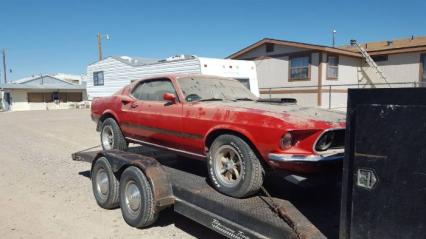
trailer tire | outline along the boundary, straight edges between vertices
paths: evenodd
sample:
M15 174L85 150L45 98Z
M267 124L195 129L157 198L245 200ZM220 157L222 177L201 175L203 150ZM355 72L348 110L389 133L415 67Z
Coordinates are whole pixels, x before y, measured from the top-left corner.
M128 147L128 143L125 139L121 130L117 122L112 118L108 118L103 121L101 128L101 132L100 137L102 148L105 150L110 150L115 149L125 151L127 151Z
M209 177L212 185L220 192L227 195L238 198L246 197L254 194L259 190L263 183L264 170L258 158L253 150L247 142L241 138L237 136L229 134L224 134L217 137L211 145L207 158L207 164Z
M113 209L118 208L119 204L119 183L116 177L112 171L111 166L109 162L105 157L100 157L102 158L97 159L92 169L91 174L92 187L93 191L97 204L101 207L105 209Z
M138 228L146 227L154 223L158 216L158 211L156 210L153 192L151 185L147 178L139 168L132 166L130 166L122 173L120 181L120 206L124 220L131 226Z

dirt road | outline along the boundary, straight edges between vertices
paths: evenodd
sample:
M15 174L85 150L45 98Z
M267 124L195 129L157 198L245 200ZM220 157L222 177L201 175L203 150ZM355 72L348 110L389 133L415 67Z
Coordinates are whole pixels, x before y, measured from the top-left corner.
M91 184L88 175L89 164L81 162L73 162L70 157L71 153L88 147L97 145L99 141L98 134L95 130L95 124L91 122L88 110L63 110L55 111L10 112L0 113L0 234L2 238L195 238L217 238L219 235L169 210L162 212L157 223L150 228L142 230L131 228L123 220L119 209L110 211L102 209L96 204L92 194Z

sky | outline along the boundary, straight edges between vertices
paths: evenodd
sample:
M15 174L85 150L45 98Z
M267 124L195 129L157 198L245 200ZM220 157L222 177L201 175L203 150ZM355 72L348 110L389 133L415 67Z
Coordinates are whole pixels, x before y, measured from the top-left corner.
M6 48L8 76L9 81L32 75L53 73L84 74L88 64L97 61L97 32L110 35L110 40L103 40L104 57L127 55L161 59L178 54L189 54L207 57L223 58L265 37L325 45L331 45L333 28L337 30L336 45L348 44L350 39L356 39L361 42L385 40L415 36L426 35L426 1L378 1L370 0L348 1L344 0L336 1L296 1L214 0L138 1L134 0L118 1L96 1L92 0L80 1L46 1L0 0L0 48ZM3 68L0 73L3 80Z

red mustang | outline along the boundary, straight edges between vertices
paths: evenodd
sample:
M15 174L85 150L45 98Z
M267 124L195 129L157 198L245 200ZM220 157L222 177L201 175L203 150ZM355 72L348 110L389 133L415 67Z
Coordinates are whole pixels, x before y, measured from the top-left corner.
M341 160L343 156L345 115L320 109L303 107L290 103L278 103L266 102L257 98L237 80L212 76L188 75L186 76L168 76L137 81L123 88L112 96L94 99L92 103L92 119L99 123L97 128L101 133L101 142L104 149L115 149L126 150L129 142L154 146L199 159L207 159L207 163L210 180L218 191L234 197L243 197L254 193L262 186L265 169L277 169L301 175L309 174L323 170L323 163Z

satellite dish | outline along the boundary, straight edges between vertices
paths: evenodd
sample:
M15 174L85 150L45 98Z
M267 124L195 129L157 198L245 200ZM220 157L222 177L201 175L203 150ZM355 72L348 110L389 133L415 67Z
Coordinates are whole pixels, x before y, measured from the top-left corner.
M106 35L106 39L109 40L110 40L110 37L107 33Z

